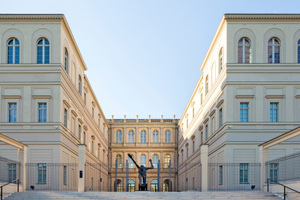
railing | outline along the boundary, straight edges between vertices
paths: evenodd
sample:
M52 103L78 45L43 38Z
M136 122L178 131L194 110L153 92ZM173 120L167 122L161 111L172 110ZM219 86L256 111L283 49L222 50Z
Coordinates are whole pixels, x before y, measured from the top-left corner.
M15 179L17 180L14 180L5 184L1 186L0 185L1 191L1 195L0 193L1 197L1 200L3 200L3 187L11 183L12 183L16 182L17 184L17 192L19 192L19 179Z
M286 200L287 193L286 190L287 189L291 190L299 194L300 194L300 191L298 191L287 186L278 182L274 181L270 179L267 179L267 192L271 191L270 190L269 186L270 188L270 181L272 181L272 184L276 184L280 185L284 187L284 192L283 196L284 200Z

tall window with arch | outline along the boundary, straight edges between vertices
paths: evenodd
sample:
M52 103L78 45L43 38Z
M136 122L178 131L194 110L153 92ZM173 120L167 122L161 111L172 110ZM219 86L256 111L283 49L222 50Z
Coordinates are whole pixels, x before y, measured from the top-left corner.
M81 96L82 90L82 80L80 75L79 74L78 87L78 91Z
M164 168L168 168L170 163L171 157L169 154L166 154L164 158Z
M241 38L238 42L238 63L251 63L251 43L249 39L244 37L245 38Z
M130 168L134 168L134 163L132 159L130 158L128 158L128 167ZM135 157L131 154L131 155L133 158Z
M209 88L209 79L208 74L205 79L205 95L207 95Z
M128 143L134 143L134 134L133 130L130 130L128 134Z
M156 154L154 155L153 156L153 167L156 168L158 167L158 155Z
M219 73L222 71L223 67L223 48L221 48L219 52Z
M117 168L122 168L122 156L118 154L116 157L117 164Z
M299 60L297 60L299 64L300 62L300 39L298 40L297 49L297 59Z
M146 131L144 130L141 131L140 139L140 143L146 143Z
M8 64L19 64L20 54L20 43L18 39L14 38L13 38L9 40L7 44L8 52Z
M165 133L165 143L170 143L171 141L171 134L170 130L167 130Z
M142 154L144 155L141 155L140 162L140 167L142 165L146 167L146 155Z
M68 53L67 48L65 48L64 55L64 68L67 73L68 73Z
M280 40L278 38L275 37L271 38L268 42L268 63L280 63L280 45L281 47Z
M37 44L37 63L40 64L49 64L50 47L50 43L49 42L46 38L43 38L39 40Z
M118 130L116 133L116 143L122 143L122 134L121 130Z
M158 139L159 141L158 136L158 132L159 131L155 130L153 132L153 143L158 143Z

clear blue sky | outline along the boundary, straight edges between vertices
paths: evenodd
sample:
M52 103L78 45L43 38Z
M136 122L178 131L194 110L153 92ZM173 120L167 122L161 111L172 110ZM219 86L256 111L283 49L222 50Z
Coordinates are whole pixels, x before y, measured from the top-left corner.
M53 0L49 1L37 0L0 0L0 13L61 13L65 15L88 68L86 72L103 111L108 119L113 113L116 118L122 118L126 114L128 118L135 118L136 114L141 118L147 118L149 114L154 118L160 118L161 113L166 118L171 118L174 112L176 118L180 118L201 74L200 67L212 39L224 13L300 13L300 0L287 0L283 1L275 0L254 0L250 1L240 0L119 0Z

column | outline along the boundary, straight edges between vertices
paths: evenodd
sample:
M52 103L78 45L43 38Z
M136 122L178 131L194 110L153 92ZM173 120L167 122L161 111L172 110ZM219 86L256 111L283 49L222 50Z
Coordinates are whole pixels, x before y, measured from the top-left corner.
M150 138L151 140L150 135L150 128L148 126L147 131L147 135L148 137L147 142L147 146L150 146Z
M27 156L27 146L24 146L23 149L24 150L18 149L18 160L16 161L20 162L21 166L20 170L20 174L19 179L22 186L21 191L24 192L26 191L26 172Z
M266 171L266 167L265 163L267 162L268 158L268 149L264 148L264 146L260 146L259 149L260 162L261 166L260 175L260 181L261 191L263 192L267 191L264 189L265 183L266 185L267 176Z
M201 168L201 176L203 176L199 178L201 178L201 182L202 192L207 192L208 190L208 159L208 145L201 145L201 151L200 149L201 155L200 154Z
M85 170L86 154L85 156L86 145L84 144L78 144L78 168L79 172L78 187L78 192L84 192L85 188Z

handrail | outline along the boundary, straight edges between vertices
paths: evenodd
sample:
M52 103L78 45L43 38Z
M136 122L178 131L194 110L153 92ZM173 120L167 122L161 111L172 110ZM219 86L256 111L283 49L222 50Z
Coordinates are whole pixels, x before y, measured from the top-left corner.
M283 184L276 181L274 181L268 178L267 181L267 192L269 192L269 189L270 181L272 181L272 183L280 185L284 187L284 200L286 200L286 194L287 196L286 192L286 188L300 194L300 191L298 191Z
M1 195L0 193L1 199L2 200L3 200L3 187L11 183L12 183L16 182L17 184L17 192L19 192L19 179L15 179L17 180L14 180L5 184L0 186L1 190Z

